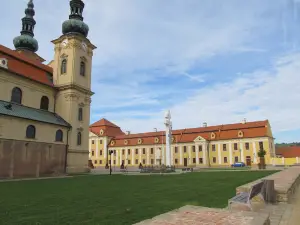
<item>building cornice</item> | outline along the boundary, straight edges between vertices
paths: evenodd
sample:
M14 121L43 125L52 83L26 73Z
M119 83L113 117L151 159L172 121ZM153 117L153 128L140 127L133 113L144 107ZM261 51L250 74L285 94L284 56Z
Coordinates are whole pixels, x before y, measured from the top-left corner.
M74 89L90 96L95 95L93 94L95 93L90 90L86 88L76 84L68 84L64 85L56 85L55 88L56 88L60 91L72 89Z

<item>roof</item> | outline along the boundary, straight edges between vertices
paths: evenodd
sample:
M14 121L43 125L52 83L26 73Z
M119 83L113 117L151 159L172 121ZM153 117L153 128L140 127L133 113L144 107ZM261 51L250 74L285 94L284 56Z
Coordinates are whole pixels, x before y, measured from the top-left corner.
M285 158L291 158L300 157L300 146L284 146L282 147L277 147L276 150L276 155L280 155Z
M245 124L241 123L223 125L203 127L174 130L173 129L172 134L175 143L184 143L193 142L196 138L200 136L205 139L211 141L246 138L268 137L268 126L270 126L268 120L263 121L247 122ZM118 147L125 146L125 139L128 146L134 146L139 144L138 142L140 138L143 145L161 144L165 142L165 131L159 131L157 132L153 132L133 134L127 134L117 135L113 138L114 144L110 146ZM159 142L155 143L155 138L159 138ZM242 136L238 136L240 131L242 132ZM210 135L214 132L215 138Z
M26 56L26 55L10 49L2 45L0 45L0 58L6 58L8 61L8 68L7 70L18 75L35 81L49 86L54 87L52 79L53 73L53 69L49 66L43 64L39 61Z
M115 137L115 136L124 134L120 128L120 127L109 121L103 118L103 119L100 120L92 124L89 128L90 132L91 132L99 136L104 136ZM100 132L102 129L103 133L101 135Z
M52 124L68 127L72 126L59 116L57 114L44 110L28 107L14 103L8 102L1 100L0 101L0 115L3 115L15 117L31 120L36 121ZM11 105L11 109L9 109L8 105Z

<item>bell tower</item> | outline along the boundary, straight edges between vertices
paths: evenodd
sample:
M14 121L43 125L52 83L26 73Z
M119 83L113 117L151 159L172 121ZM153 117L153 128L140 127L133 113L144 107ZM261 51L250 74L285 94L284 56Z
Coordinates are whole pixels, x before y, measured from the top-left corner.
M82 14L85 4L80 0L70 0L70 14L69 19L62 24L62 36L52 42L55 46L55 52L54 59L50 64L53 69L53 82L58 91L56 98L56 113L69 122L72 127L68 134L67 173L73 173L83 172L88 169L89 149L89 135L90 109L91 97L93 93L91 90L91 72L93 51L96 47L91 43L87 37L89 29L88 25L84 23Z

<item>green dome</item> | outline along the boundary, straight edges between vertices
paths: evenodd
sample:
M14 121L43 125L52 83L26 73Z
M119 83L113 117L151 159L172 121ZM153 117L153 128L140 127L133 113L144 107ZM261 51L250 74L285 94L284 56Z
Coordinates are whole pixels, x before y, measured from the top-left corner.
M38 43L36 39L28 35L24 34L19 36L15 38L14 37L13 43L16 49L17 50L24 49L35 52L38 50Z
M70 19L66 21L62 24L62 30L63 34L74 33L78 33L84 35L86 37L87 37L89 30L89 29L88 25L83 22L83 21L75 19Z

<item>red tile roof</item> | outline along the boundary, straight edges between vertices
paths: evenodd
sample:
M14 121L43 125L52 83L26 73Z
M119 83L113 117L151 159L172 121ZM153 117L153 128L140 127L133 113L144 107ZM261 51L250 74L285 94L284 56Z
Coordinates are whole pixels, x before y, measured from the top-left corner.
M193 128L174 130L173 129L172 134L175 143L185 143L192 142L199 136L207 140L223 140L243 138L268 137L268 128L269 124L268 119L264 121L258 121L252 122L231 124L214 126ZM113 140L112 146L117 147L126 146L134 146L139 144L139 141L143 141L140 144L148 145L159 144L165 143L165 131L158 131L156 132L152 132L133 134L129 134L127 135L122 132L122 134L115 134ZM155 144L155 138L159 138L159 142ZM213 132L215 134L215 138L210 137ZM239 137L240 130L242 133L242 137ZM94 123L90 129L94 129ZM127 144L124 143L126 139ZM102 135L105 136L105 134Z
M121 127L119 127L111 122L103 118L103 119L100 120L92 124L89 128L90 132L91 132L99 136L101 136L115 137L115 136L124 134L120 128ZM100 135L100 131L103 130L103 134L101 135Z
M8 61L8 71L9 71L16 74L30 79L49 86L54 86L53 83L50 78L53 74L53 69L50 67L41 63L40 61L27 57L25 54L19 53L6 47L2 45L0 45L0 58L6 58Z
M276 155L280 155L285 158L291 158L300 157L300 146L285 146L283 147L277 147L276 150Z

